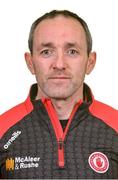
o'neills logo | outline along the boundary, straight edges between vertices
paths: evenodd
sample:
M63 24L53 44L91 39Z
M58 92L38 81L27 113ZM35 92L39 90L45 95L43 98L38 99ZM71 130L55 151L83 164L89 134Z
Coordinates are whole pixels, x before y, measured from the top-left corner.
M21 157L9 158L6 159L6 171L11 171L21 169L31 168L35 168L39 167L39 165L40 157L36 157L26 156L25 157Z
M104 173L108 170L109 166L109 162L107 156L104 154L100 152L96 152L92 153L89 157L88 161L91 168L96 172L100 173Z
M13 133L12 136L4 146L4 149L8 149L8 147L12 144L13 140L14 142L15 140L21 133L21 131L17 131Z

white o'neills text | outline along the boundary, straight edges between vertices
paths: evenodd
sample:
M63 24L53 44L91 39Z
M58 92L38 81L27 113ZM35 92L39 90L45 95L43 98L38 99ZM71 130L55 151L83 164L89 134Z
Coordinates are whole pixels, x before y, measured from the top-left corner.
M17 131L13 133L12 136L4 146L4 149L8 149L8 147L12 144L13 140L14 142L15 140L21 133L21 131Z

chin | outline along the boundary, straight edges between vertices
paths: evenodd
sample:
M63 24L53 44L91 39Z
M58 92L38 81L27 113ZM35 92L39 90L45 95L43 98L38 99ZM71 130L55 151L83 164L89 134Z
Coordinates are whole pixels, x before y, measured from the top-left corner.
M61 87L57 86L59 87L49 86L46 85L43 89L42 87L44 94L50 98L59 99L66 99L73 95L75 93L76 89L75 87L71 86L62 87L61 85Z
M62 91L58 92L54 92L54 91L50 93L49 94L49 90L48 93L46 93L48 97L55 99L66 99L72 95L71 93L67 93L67 91L65 92ZM62 94L62 92L63 92L63 93Z

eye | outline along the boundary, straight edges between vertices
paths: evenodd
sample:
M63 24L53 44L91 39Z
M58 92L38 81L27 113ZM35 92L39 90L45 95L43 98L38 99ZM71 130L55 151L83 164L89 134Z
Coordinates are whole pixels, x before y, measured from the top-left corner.
M73 49L69 49L67 53L70 55L77 55L79 52L77 50Z
M71 56L77 56L79 53L79 51L75 49L69 49L67 52L68 55Z
M49 49L45 49L41 51L40 54L44 57L46 58L47 57L51 56L53 53L53 51Z

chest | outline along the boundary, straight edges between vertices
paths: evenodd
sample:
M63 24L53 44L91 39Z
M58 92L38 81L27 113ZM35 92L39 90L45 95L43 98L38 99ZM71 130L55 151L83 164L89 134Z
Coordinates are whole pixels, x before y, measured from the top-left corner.
M109 131L100 125L95 123L91 124L86 121L74 125L70 127L66 135L64 140L59 148L63 148L63 152L59 159L59 150L58 152L59 145L55 133L51 124L45 125L35 122L32 124L28 123L29 127L26 125L19 126L19 129L16 130L22 132L15 138L7 138L5 144L9 145L2 155L2 166L1 170L3 175L6 178L34 178L76 178L74 177L81 178L109 178L118 177L118 157L115 150L116 143L113 139L113 134ZM59 160L64 161L64 167L62 168L59 167ZM110 136L106 135L109 134Z

